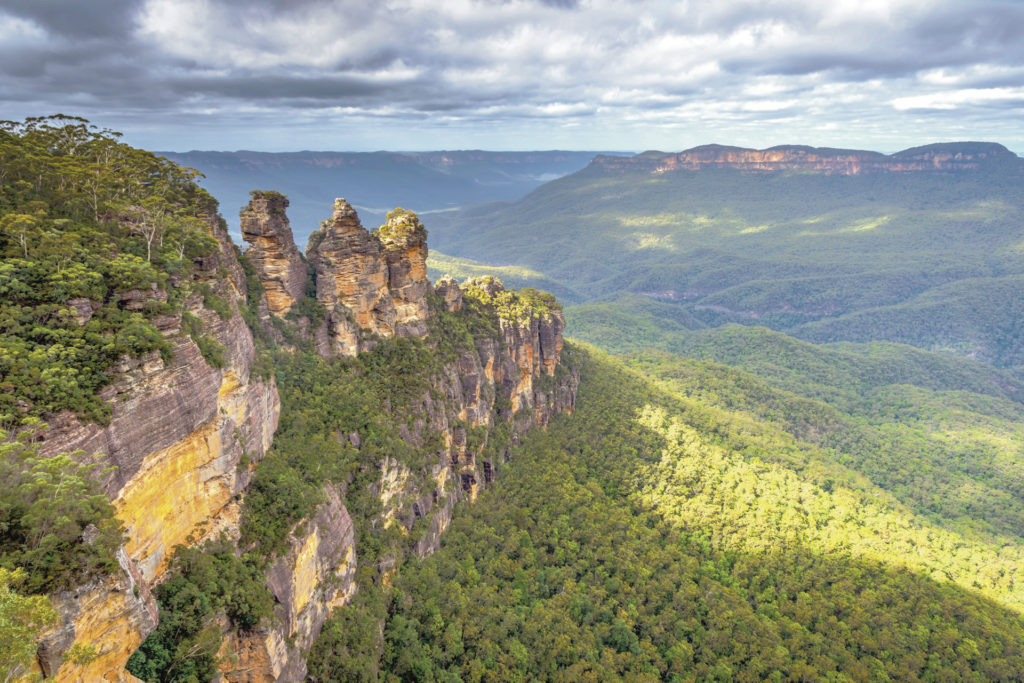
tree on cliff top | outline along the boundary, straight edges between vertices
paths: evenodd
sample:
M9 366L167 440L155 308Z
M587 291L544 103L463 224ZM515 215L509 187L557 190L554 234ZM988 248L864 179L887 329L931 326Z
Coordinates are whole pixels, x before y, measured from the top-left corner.
M193 182L199 173L119 142L119 134L95 128L82 118L59 116L0 122L0 427L16 428L24 419L67 410L102 424L109 415L109 408L94 395L109 380L108 369L122 358L159 350L169 360L170 347L152 323L156 316L173 312L191 291L196 259L213 254L217 246L206 220L216 212L216 202ZM128 303L140 303L130 292L167 292L166 302L159 296L129 310Z

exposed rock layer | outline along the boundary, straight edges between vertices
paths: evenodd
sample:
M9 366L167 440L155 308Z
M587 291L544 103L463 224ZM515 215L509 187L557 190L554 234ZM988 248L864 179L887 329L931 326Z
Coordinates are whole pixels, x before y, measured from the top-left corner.
M41 449L45 453L77 450L105 456L115 468L104 484L127 530L128 542L119 552L122 574L54 597L63 622L42 640L38 671L61 680L133 680L122 666L156 624L157 610L150 589L162 577L174 546L228 531L237 538L239 498L249 484L254 467L270 445L280 408L274 382L254 377L255 343L237 308L245 293L245 277L220 219L209 223L221 246L217 254L198 263L198 279L231 305L225 318L206 308L199 293L187 298L183 307L202 321L206 333L224 346L224 368L213 368L182 328L180 315L166 315L157 325L175 349L167 365L156 353L124 361L103 394L113 409L110 425L83 424L70 414L55 415ZM431 374L429 390L400 417L402 439L425 456L420 471L388 458L378 464L380 477L373 488L384 510L374 524L397 524L408 534L418 519L425 518L426 528L412 549L421 556L436 550L458 500L474 497L493 480L495 468L527 429L546 424L555 411L572 411L579 377L560 365L564 319L556 307L541 314L520 311L513 320L489 309L493 332L482 333ZM333 218L307 252L316 269L318 299L327 309L327 325L317 331L296 322L298 334L311 334L322 352L354 354L372 347L380 337L427 336L431 296L426 274L426 232L413 213L395 211L374 235L362 228L352 207L338 199ZM275 616L251 632L237 632L222 618L225 681L302 681L306 672L305 656L333 609L349 601L355 590L356 551L353 524L339 487L327 486L324 501L311 518L294 526L286 552L271 563L266 581L275 601ZM278 286L276 303L299 300L296 254L281 201L272 195L253 198L246 228L263 259L257 270L268 292ZM449 313L463 311L464 290L451 279L439 281L433 301ZM75 641L96 645L100 657L86 667L71 667L61 656ZM122 295L126 309L164 293L139 291ZM488 279L483 285L491 297L503 291L500 282ZM344 437L358 450L363 439L356 433ZM276 312L267 297L266 314Z
M258 273L265 292L267 312L282 317L304 296L307 277L307 266L295 244L286 212L289 203L286 197L277 193L254 192L251 201L240 213L240 223L243 239L251 244L245 255Z
M419 470L386 456L377 465L379 477L372 487L382 506L380 517L371 521L373 525L397 525L403 534L411 533L420 519L425 525L412 550L421 557L435 551L451 521L456 502L474 498L493 481L496 466L506 459L522 434L539 425L546 425L554 413L573 410L579 376L560 364L564 320L559 310L509 321L493 310L487 313L497 325L497 336L481 335L430 378L430 389L404 409L400 417L402 439L424 456ZM303 680L306 673L305 655L335 607L346 603L354 593L355 543L350 517L337 491L329 487L326 501L309 524L296 525L286 554L274 561L266 581L277 603L275 618L251 633L228 633L223 652L234 662L224 669L226 680L241 683ZM437 301L449 309L461 309L463 292L452 280L443 280L436 285ZM338 437L359 449L364 438L357 433ZM382 569L395 568L401 558L382 558ZM492 295L501 291L501 282L489 281ZM499 439L496 427L506 424L507 436Z
M647 152L632 157L598 156L591 162L594 166L611 171L632 171L658 173L680 170L694 170L724 168L761 172L788 170L815 171L831 174L852 175L885 172L948 172L977 170L996 165L1003 170L1024 172L1024 161L1001 145L993 143L942 143L913 148L890 155L870 151L792 146L781 146L760 150L718 145L705 145L678 153Z
M328 333L334 353L351 356L373 347L377 339L398 336L425 336L427 311L426 234L417 221L410 231L388 230L391 220L379 232L384 240L362 227L355 209L345 199L336 199L332 216L312 238L306 254L315 270L317 299L326 311Z
M48 656L51 663L59 662L63 649L78 641L95 646L101 656L85 668L66 665L46 672L60 680L126 680L125 660L156 624L148 590L162 575L173 546L218 525L218 517L232 514L236 497L249 483L252 468L268 448L277 423L280 402L273 382L250 375L256 353L251 334L238 312L238 302L244 295L244 276L222 222L212 218L209 229L220 245L217 253L198 262L197 279L230 304L230 313L224 318L203 306L203 297L197 294L186 299L184 307L203 322L205 333L224 347L224 367L217 369L207 363L195 342L181 330L181 315L167 315L156 324L173 347L173 359L166 365L156 352L136 359L125 359L101 395L113 408L108 426L81 422L69 412L51 417L40 451L43 455L75 450L104 455L103 464L117 466L103 484L127 530L128 542L119 556L124 574L98 586L82 587L79 599L57 597L63 622L57 630L74 637L54 640ZM240 466L245 457L251 466Z
M222 667L225 680L234 683L254 683L264 681L299 681L304 679L306 671L305 656L333 609L346 603L355 591L356 556L353 523L336 487L327 487L325 502L317 510L310 523L300 525L289 539L289 550L276 560L269 569L267 583L275 599L275 621L250 632L230 632L224 643L223 653L233 655L224 660Z

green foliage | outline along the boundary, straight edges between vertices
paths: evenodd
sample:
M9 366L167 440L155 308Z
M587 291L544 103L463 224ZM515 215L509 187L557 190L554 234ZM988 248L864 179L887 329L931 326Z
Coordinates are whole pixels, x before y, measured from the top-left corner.
M274 190L253 190L249 193L251 198L256 199L265 199L274 205L271 210L272 215L284 215L284 210L288 205L288 199L286 195Z
M358 591L352 603L336 609L325 625L320 637L314 642L307 659L309 680L319 683L376 680L383 648L380 627L386 616L386 606L382 592L370 589Z
M257 343L258 348L265 349L272 347L273 342L261 323L259 317L259 305L265 293L263 286L258 273L255 268L236 245L232 245L236 256L242 268L246 284L246 293L245 306L239 307L242 317Z
M115 553L122 541L122 525L114 518L114 509L96 482L97 464L81 465L74 459L85 454L79 453L40 458L37 445L29 442L30 432L24 432L19 439L11 439L0 431L0 566L9 570L23 569L28 573L23 582L24 590L32 594L47 593L66 588L119 569Z
M352 359L324 360L313 352L277 352L273 363L282 406L281 418L272 448L260 464L246 496L241 526L243 544L266 556L282 552L292 527L310 514L321 501L324 484L347 484L351 476L361 476L358 468L375 468L384 457L414 467L422 464L423 455L400 437L400 426L410 419L409 409L430 392L429 375L434 369L434 354L424 341L412 339L384 340L372 350ZM366 523L365 533L379 535L380 529L371 531L368 525L375 500L367 494L367 485L349 485L350 507L361 510L358 518ZM360 537L359 552L369 552L380 541ZM360 446L357 450L348 439L352 433L359 434Z
M40 595L30 596L22 595L16 590L26 579L25 571L19 568L13 571L0 567L0 678L5 681L19 680L30 668L36 656L38 638L46 628L56 624L59 619L48 598Z
M169 578L154 590L160 609L160 620L157 628L131 657L126 666L129 672L147 682L157 682L211 680L217 673L217 653L220 647L220 631L212 622L218 615L226 615L233 627L243 630L252 629L273 615L273 599L265 584L264 564L252 555L235 556L233 545L225 539L210 541L199 547L177 546L168 573Z
M847 361L828 365L831 384L823 384L824 376L815 377L814 346L796 342L806 354L796 359L766 348L764 359L774 362L779 371L771 375L766 365L758 376L713 363L652 352L637 355L630 363L664 382L664 386L697 402L700 410L723 410L722 423L748 419L782 432L778 437L812 459L834 460L858 471L921 516L966 535L984 538L1010 537L1016 545L1024 528L1024 510L1019 497L1024 481L1014 463L1024 454L1024 407L998 394L1017 394L1013 381L1000 381L999 373L986 385L984 367L943 357L915 372L913 360L924 353L914 350L902 359L902 376L882 372L897 381L876 380L876 371L895 363L885 347L874 346L839 354L821 349L816 359L835 358ZM750 345L745 357L751 367L757 367L758 347ZM720 354L729 355L727 344L717 345ZM765 342L782 336L772 332ZM753 334L743 336L753 343ZM945 373L937 371L948 363Z
M432 247L449 255L484 263L509 264L534 278L558 283L547 287L575 303L603 304L627 294L662 304L653 317L674 320L671 307L693 320L684 327L716 326L729 322L769 326L812 341L892 341L979 358L1007 368L1024 368L1021 291L1022 266L1019 228L1024 212L1018 176L999 169L990 172L829 175L818 173L750 173L727 169L660 173L606 171L595 166L547 184L518 201L431 216ZM633 298L613 312L632 313ZM580 329L570 326L572 336L585 336Z
M205 327L200 319L185 310L182 314L182 328L190 337L199 349L204 359L213 368L223 368L226 364L224 357L225 347L215 339L204 333Z
M230 305L225 299L214 292L213 287L208 283L202 283L197 290L202 294L204 306L213 311L223 320L228 319L231 315L232 311Z
M326 313L324 307L315 297L315 287L311 294L307 287L307 295L299 300L286 315L287 319L294 320L305 318L309 321L309 329L315 329L326 319ZM312 280L312 272L309 279Z
M1020 591L1009 582L994 585L984 567L998 558L999 545L947 532L911 514L856 473L820 454L800 456L771 425L702 405L589 352L583 358L581 395L574 416L555 418L546 433L532 432L492 489L457 512L440 552L426 560L409 562L395 578L380 669L401 679L433 680L732 679L736 680L935 678L976 680L1012 678L1024 665L1024 627L1018 614ZM671 376L686 378L685 387L700 389L707 378L718 378L717 390L740 390L751 378L686 360ZM791 413L803 405L793 397L777 395ZM370 639L355 658L373 657L377 645ZM1002 570L1012 576L1021 562L1008 556ZM969 588L984 573L982 590Z
M86 666L96 660L99 654L96 646L76 642L65 652L63 658L75 666Z
M417 215L411 211L398 207L387 213L386 222L373 231L376 236L385 246L392 245L407 245L414 241L422 242L426 240L427 232Z
M464 300L474 301L494 309L500 318L511 321L527 320L531 317L549 317L553 311L561 311L562 307L549 292L528 288L517 290L505 289L504 285L498 278L489 275L468 280L463 289Z
M123 310L127 292L150 293L170 289L174 299L190 291L193 259L213 253L216 245L205 220L217 210L213 199L194 184L195 172L119 142L117 134L88 125L83 119L59 116L0 123L0 423L14 427L26 418L70 409L89 421L105 422L110 412L94 394L109 381L107 370L124 356L160 351L166 361L171 350L151 321L165 310L154 300L139 313ZM224 307L211 292L210 305L220 311Z

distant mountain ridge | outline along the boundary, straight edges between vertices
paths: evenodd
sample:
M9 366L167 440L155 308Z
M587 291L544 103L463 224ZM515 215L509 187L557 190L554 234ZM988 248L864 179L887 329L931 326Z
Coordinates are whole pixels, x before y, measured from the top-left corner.
M632 157L596 156L591 165L610 171L633 171L657 173L679 170L701 170L711 168L727 168L762 172L788 170L819 171L831 174L855 175L868 173L933 171L950 172L997 168L1002 171L1024 172L1024 161L1001 144L988 142L953 142L932 144L910 148L890 155L874 151L812 147L803 145L780 145L761 150L715 144L703 145L676 153L649 151Z
M290 197L290 213L297 240L302 244L327 216L322 209L339 196L346 196L369 226L383 223L385 213L396 206L412 209L423 215L485 202L517 199L546 182L584 168L599 151L498 152L479 150L447 150L427 152L361 152L307 151L280 153L248 151L192 151L187 152L158 152L176 163L196 168L206 176L200 184L217 198L233 232L237 233L239 208L247 204L250 190L274 188Z
M650 151L628 158L597 157L585 169L542 186L520 200L431 216L428 225L434 244L452 263L483 270L492 265L518 269L530 277L507 278L520 286L539 281L569 303L589 306L568 315L570 334L603 346L650 323L648 341L692 329L735 323L766 326L809 341L891 341L980 359L1019 373L1024 371L1024 266L1021 259L1021 226L1024 222L1023 160L1004 146L992 143L961 142L923 145L892 154L791 145L757 150L711 144L676 153Z

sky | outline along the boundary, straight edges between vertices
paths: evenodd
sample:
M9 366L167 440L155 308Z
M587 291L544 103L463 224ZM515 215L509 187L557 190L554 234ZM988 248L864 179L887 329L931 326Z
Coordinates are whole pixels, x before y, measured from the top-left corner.
M0 0L0 119L59 113L88 117L94 124L123 132L130 144L156 150L394 150L479 149L679 150L712 142L762 148L778 144L806 144L894 151L922 143L955 140L993 140L1024 154L1024 0L335 0Z

